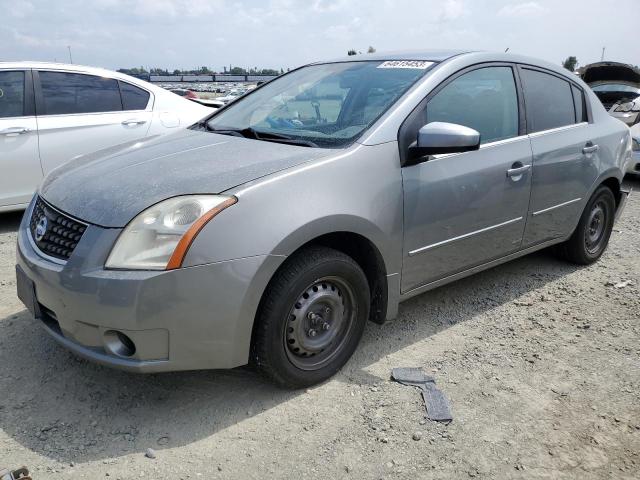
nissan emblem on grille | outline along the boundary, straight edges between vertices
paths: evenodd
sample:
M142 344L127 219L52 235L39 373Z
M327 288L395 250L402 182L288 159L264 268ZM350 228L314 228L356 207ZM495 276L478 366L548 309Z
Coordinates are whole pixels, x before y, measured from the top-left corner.
M42 199L38 197L34 206L30 222L30 229L32 238L37 248L46 255L61 260L68 260L81 238L87 226L83 223L72 218L61 212L49 205Z
M48 221L46 217L42 217L38 222L36 227L35 234L35 240L40 243L43 239L46 233L48 224Z

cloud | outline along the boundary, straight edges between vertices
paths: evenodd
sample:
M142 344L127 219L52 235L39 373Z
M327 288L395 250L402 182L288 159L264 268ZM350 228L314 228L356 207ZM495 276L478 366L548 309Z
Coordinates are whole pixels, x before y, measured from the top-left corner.
M459 0L446 0L442 7L443 9L441 15L442 20L448 21L455 20L459 18L467 13L467 9L463 1Z
M34 5L30 1L24 0L18 1L6 0L2 0L0 3L0 11L9 15L15 18L21 19L26 17L32 14L35 10Z
M498 16L505 17L538 17L547 13L547 9L534 0L530 2L528 2L513 4L508 4L502 7L498 12Z

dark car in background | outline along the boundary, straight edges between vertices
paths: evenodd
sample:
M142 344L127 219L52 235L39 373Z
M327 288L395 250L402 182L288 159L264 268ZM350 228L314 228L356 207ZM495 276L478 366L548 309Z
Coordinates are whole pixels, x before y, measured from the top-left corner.
M612 116L621 120L630 127L640 122L640 69L631 65L615 62L599 62L585 66L581 77L592 89L607 110Z

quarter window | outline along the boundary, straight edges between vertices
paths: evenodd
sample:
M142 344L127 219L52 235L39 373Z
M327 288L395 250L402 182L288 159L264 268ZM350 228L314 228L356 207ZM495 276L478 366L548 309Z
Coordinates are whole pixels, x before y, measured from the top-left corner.
M528 114L529 129L530 133L576 124L576 111L570 83L553 75L534 70L523 68L522 72L525 94L525 101Z
M518 101L513 71L510 67L487 67L478 69L462 75L449 83L430 100L427 105L427 123L434 122L448 122L466 126L477 130L481 135L482 144L514 137L518 135Z
M70 73L41 71L39 73L44 103L44 114L48 115L122 111L122 104L117 80L90 75Z
M25 76L24 72L18 71L4 71L0 73L0 118L17 117L24 115L25 107Z
M142 110L146 109L150 95L147 91L124 82L119 82L121 95L122 95L122 105L124 110Z
M587 120L586 112L584 107L585 103L584 95L583 91L576 86L572 85L571 87L572 89L574 104L576 115L576 123L586 122Z

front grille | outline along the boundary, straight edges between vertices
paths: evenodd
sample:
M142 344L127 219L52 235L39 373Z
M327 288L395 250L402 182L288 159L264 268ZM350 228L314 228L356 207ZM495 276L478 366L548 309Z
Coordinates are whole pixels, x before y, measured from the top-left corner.
M604 107L608 112L615 104L615 102L602 102Z
M38 248L47 255L62 260L68 260L76 247L86 229L86 225L56 210L38 197L35 204L30 221L30 230L32 238Z

